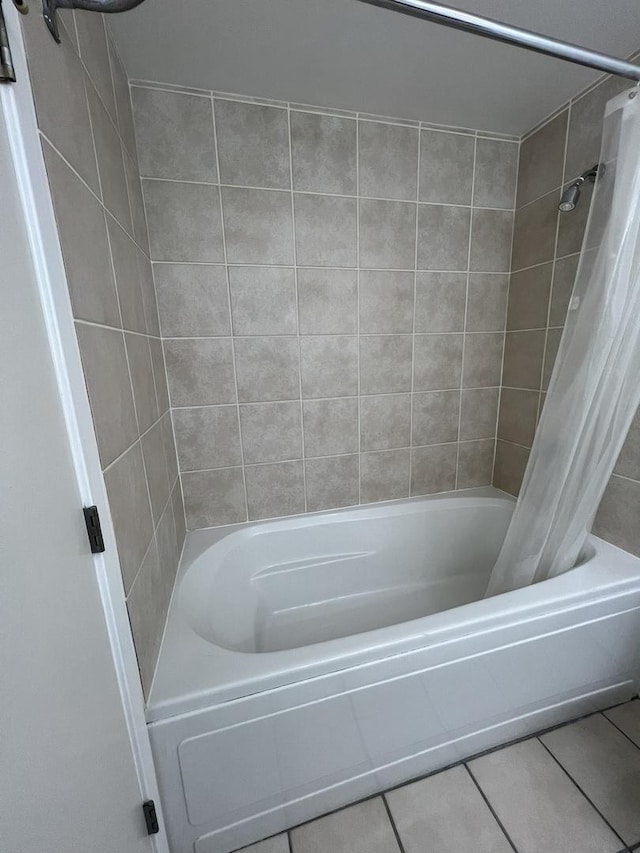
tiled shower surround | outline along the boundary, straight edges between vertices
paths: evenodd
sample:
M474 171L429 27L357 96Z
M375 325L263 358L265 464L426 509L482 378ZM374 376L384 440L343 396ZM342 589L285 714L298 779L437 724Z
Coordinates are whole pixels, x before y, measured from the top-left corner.
M604 110L607 100L631 86L629 81L619 78L607 78L589 91L573 100L548 121L525 137L521 143L504 361L494 478L494 485L513 494L518 493L556 355L574 281L593 188L589 182L583 185L581 199L573 212L560 213L557 207L563 187L598 162ZM640 516L640 418L636 415L597 515L593 532L635 554L640 555L640 537L637 520Z
M37 15L22 19L35 102L93 420L105 479L143 686L148 692L185 530L182 484L190 529L474 486L492 482L513 494L518 490L566 310L587 212L589 185L576 211L559 219L555 209L561 186L597 161L603 102L627 83L606 80L522 141L371 116L142 84L134 84L135 134L128 80L102 16L62 10L62 45L56 46ZM596 520L595 532L634 553L640 554L640 424L635 421ZM513 207L517 210L511 265Z
M198 528L483 485L491 483L501 374L518 148L514 140L290 104L265 103L148 84L132 86L136 135L188 529Z
M149 689L184 535L184 516L168 400L168 395L136 153L128 80L101 14L62 11L61 45L56 45L37 13L22 18L37 116L89 399L114 527L128 608L144 690Z

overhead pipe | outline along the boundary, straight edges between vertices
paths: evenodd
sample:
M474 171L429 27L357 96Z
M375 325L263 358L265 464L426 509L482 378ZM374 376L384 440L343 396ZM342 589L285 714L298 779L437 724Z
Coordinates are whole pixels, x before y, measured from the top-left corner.
M50 32L57 43L60 43L60 38L56 13L58 9L77 9L102 13L118 13L130 10L141 4L144 0L43 0L43 16Z
M2 9L2 0L0 0L0 82L15 82L16 78L6 27L4 16Z

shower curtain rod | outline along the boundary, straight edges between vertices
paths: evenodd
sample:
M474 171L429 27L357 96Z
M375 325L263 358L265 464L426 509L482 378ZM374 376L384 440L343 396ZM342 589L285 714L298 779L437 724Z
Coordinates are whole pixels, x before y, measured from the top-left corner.
M611 56L534 32L509 25L493 19L477 15L442 4L423 0L359 0L362 2L433 22L470 33L524 48L528 50L551 56L570 62L634 80L640 82L640 66Z

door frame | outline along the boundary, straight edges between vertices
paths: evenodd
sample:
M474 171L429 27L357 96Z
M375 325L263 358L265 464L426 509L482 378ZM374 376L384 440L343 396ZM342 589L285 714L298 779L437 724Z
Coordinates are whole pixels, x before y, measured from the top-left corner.
M155 853L169 853L156 776L145 716L145 705L129 621L113 525L98 453L98 447L80 357L59 238L40 140L20 21L20 14L10 1L3 8L17 82L0 84L0 105L8 132L11 157L17 178L21 205L53 364L81 500L84 506L96 505L99 510L105 547L104 553L94 555L93 560L125 719L142 800L154 800L161 830L150 838ZM38 0L34 1L30 14L37 14Z

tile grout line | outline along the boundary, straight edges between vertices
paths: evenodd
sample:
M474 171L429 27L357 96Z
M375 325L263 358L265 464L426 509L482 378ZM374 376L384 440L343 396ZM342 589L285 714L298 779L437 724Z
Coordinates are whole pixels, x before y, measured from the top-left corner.
M218 190L220 218L220 224L227 291L228 310L229 316L231 351L235 397L235 402L238 430L238 437L240 456L240 461L244 498L244 511L245 521L249 521L249 505L244 454L244 450L240 409L240 397L238 389L235 338L233 326L233 317L230 280L224 214L224 208L222 196L222 186ZM220 166L214 101L211 96L210 102L214 151L217 175L220 180ZM183 489L183 503L185 503L185 520L186 518L186 504L184 500L184 487ZM181 471L181 477L186 472Z
M152 338L149 336L147 337L151 367L151 368L158 418L162 417L168 412L170 420L171 422L171 417L170 404L168 407L167 412L160 413L160 396L158 392L158 380L156 376L156 371L154 367L154 361L151 349L151 342ZM159 344L164 366L164 355L162 345L162 341L160 338ZM155 294L155 281L152 268L151 269L151 274ZM168 383L167 385L167 398L168 396ZM174 448L175 446L175 435L174 437ZM159 340L154 337L153 340ZM166 366L165 368L165 375L166 373ZM177 449L176 451L176 458L177 456Z
M143 237L146 236L146 249L138 243L133 218L133 207L131 211L132 219L132 240L138 247L150 265L151 269L154 287L154 295L156 299L156 310L159 334L160 338L162 337L157 296L157 292L153 264L151 257L151 246L149 236L149 228L146 201L144 197L142 181L140 174L140 166L138 154L138 143L135 122L131 87L127 77L127 90L128 104L131 116L134 149L131 155L135 157L134 163L135 167L135 177L137 181L144 223L144 233ZM166 376L167 384L168 390L168 376ZM164 350L163 352L163 364L164 362ZM128 180L127 182L127 188L129 188ZM165 376L166 374L166 364L165 366Z
M405 848L398 830L386 797L386 792L383 792L380 796L387 814L387 816L394 834L400 853L405 853Z
M151 499L151 490L149 482L149 472L147 469L147 463L145 462L140 425L140 420L136 403L131 365L124 330L119 331L122 341L129 380L129 386L138 436L137 441L139 444L143 467L146 491L150 513L152 521L153 533L151 538L155 537L155 523L153 517L153 505ZM155 423L146 429L143 434L146 435L160 422L159 416ZM132 442L131 448L135 446L136 442ZM110 464L113 465L116 460Z
M385 798L390 793L461 766L465 767L506 837L514 851L518 853L517 849L502 826L500 821L468 766L468 762L499 752L517 744L536 739L543 735L566 727L578 721L602 714L611 708L625 705L637 698L635 696L628 700L617 703L600 711L590 712L560 723L545 728L533 733L524 735L473 754L439 768L408 779L381 792L373 793L342 806L332 809L306 821L300 823L284 831L289 835L295 829L318 820L341 812L379 797ZM633 850L640 849L640 842L629 848L625 845L618 853L628 853L629 849ZM234 853L241 853L244 847Z
M63 26L67 35L72 41L71 47L79 60L83 69L111 122L119 135L121 133L116 121L112 118L110 111L89 70L82 53L76 19L74 13L73 18L77 41L77 45L73 43L72 35L64 23ZM114 109L117 119L117 106L115 94L115 86L108 48L109 42L109 32L106 22L103 17L102 22L103 27L104 43L107 50L107 63L109 67L109 80L111 84L111 90L114 100Z
M495 421L494 434L494 452L491 481L492 485L494 484L498 445L498 434L502 397L504 374L505 356L509 306L511 293L513 254L513 249L515 233L516 202L519 176L520 176L521 154L521 143L518 148L518 161L516 171L516 178L514 186L513 201L514 208L512 213L511 236L509 264L509 276L507 288L507 297L505 308L503 327L503 333L502 354L498 395L498 402Z
M295 457L248 462L244 466L248 468L259 466L278 465L283 463L304 461L303 457ZM185 474L193 474L214 471L230 470L240 468L240 464L234 465L225 465L215 468L208 468L186 469L181 473ZM344 458L356 455L355 451L337 453L316 455L305 457L310 461L323 459ZM368 454L382 454L399 450L411 450L410 445L400 445L395 447L362 451ZM441 442L415 445L415 449L442 447L454 447L458 442L451 441L449 442ZM460 442L464 444L473 444L492 439L471 439ZM405 500L409 497L416 497L421 495L414 495L389 500ZM445 489L436 493L458 491L454 489ZM489 484L482 486L473 486L465 488L487 488ZM435 493L421 493L422 496L427 496ZM340 509L343 507L335 507L332 509Z
M302 362L298 278L298 266L295 219L293 156L293 142L291 128L291 111L287 105L287 131L290 189L291 221L291 229L294 283L296 306L296 330L298 362L298 383L300 426L300 436L302 464L302 476L304 508L305 514L308 510L305 440L304 429L304 415L302 385Z
M129 586L129 590L124 597L127 602L136 582L140 575L142 567L147 556L150 548L155 541L157 546L158 538L157 533L163 518L170 506L172 501L173 490L179 478L177 476L173 486L169 490L169 496L163 506L159 516L159 520L157 526L152 517L153 533L148 544L140 564ZM163 636L166 629L166 621L163 630ZM173 585L172 587L172 596L173 594ZM158 552L159 555L159 547Z
M361 341L360 318L360 289L361 277L360 236L360 151L359 147L360 127L360 122L356 119L355 128L355 157L356 179L356 301L356 312L357 384L357 453L358 475L358 505L362 505L362 463L361 416L361 394L360 351Z
M640 749L640 746L636 743L606 715L605 711L613 709L605 709L597 714L601 716L609 723L638 749ZM631 853L635 850L640 849L640 841L633 844L628 845L622 850L617 853ZM622 705L629 704L628 702L624 703L621 703ZM612 706L614 708L620 706Z
M515 853L520 853L494 808L468 765L467 761L463 761L463 765L479 793L507 841Z
M128 94L134 137L135 154L137 167L136 176L139 186L145 232L147 240L147 251L140 249L145 261L149 265L155 305L155 319L157 323L160 354L162 361L161 367L163 373L167 397L167 410L163 415L168 415L176 463L177 475L169 490L169 500L173 500L173 494L177 484L180 491L180 501L186 539L187 523L183 489L175 427L173 417L172 404L169 383L169 378L163 340L157 291L155 268L151 258L151 247L149 237L149 230L146 200L142 188L142 181L139 174L139 165L137 147L137 140L131 92L131 86L128 85ZM158 391L158 384L152 357L152 369L159 412L160 406ZM143 297L143 312L145 319L145 324L148 328L148 319ZM184 544L184 539L178 557L178 562L176 566L176 574ZM174 528L176 524L175 511L172 509L174 517ZM134 236L133 243L140 248ZM132 213L132 232L134 232L133 223L133 210ZM140 270L138 265L138 275ZM142 291L142 281L140 285Z
M116 130L120 144L123 173L129 211L132 238L135 242L134 218L132 196L133 192L128 179L127 165L125 157L129 158L130 156L120 134L119 128L116 127ZM142 192L142 187L138 164L137 174L136 176L140 186L140 192ZM113 84L113 73L112 76L112 83L114 90L114 103L116 102L115 95L115 87ZM108 57L108 61L111 69L111 59L107 48ZM117 113L117 102L116 104L116 115Z
M139 566L132 580L129 585L128 592L124 585L124 576L123 579L123 588L125 600L125 603L127 603L140 576L142 568L151 548L156 540L155 530L146 548Z
M544 733L538 733L535 738L559 767L602 820L620 841L623 845L622 850L628 850L626 843L613 826L582 788L547 745L541 739ZM602 712L595 712L600 715Z
M224 262L200 261L189 261L165 259L152 259L152 263L159 265L188 266L224 266ZM236 262L230 262L226 264L231 268L235 267L258 268L279 268L288 269L292 268L292 264ZM357 265L345 266L301 264L299 269L343 271L353 271L357 270ZM378 268L362 266L362 271L383 272L399 272L414 273L414 268L394 268L390 267ZM465 275L467 270L435 269L424 269L418 268L418 272L456 274ZM510 274L508 270L474 272L474 274L500 276L506 276ZM519 272L549 263L549 261L516 271ZM569 257L580 253L570 253ZM513 211L501 210L508 213ZM363 199L370 202L370 199Z
M214 187L218 187L222 189L243 190L283 194L304 195L310 196L372 201L381 201L414 206L437 207L448 207L464 209L476 208L476 209L507 213L511 212L512 208L465 204L442 201L430 201L382 196L363 195L334 192L326 192L292 189L284 187L277 187L259 186L251 184L215 182L149 176L143 175L140 180L152 183L170 183Z
M536 423L536 431L542 413L543 388L546 366L552 303L555 281L557 258L562 212L556 210L556 225L553 256L551 270L551 281L549 291L548 303L542 362L541 366L539 384L540 385L539 392ZM563 149L562 170L562 180L561 189L564 185L566 176L566 162L567 160L572 107L570 103L567 111L567 115L565 137Z
M460 456L460 439L462 408L462 392L464 384L466 342L468 319L469 291L472 243L474 226L474 207L477 158L478 139L476 134L474 138L474 146L471 191L471 202L467 254L467 266L465 288L465 303L463 324L462 347L460 370L460 377L458 401L458 415L456 455L454 478L454 489L458 489Z
M627 475L625 475L618 473L614 470L614 471L611 476L611 477L615 477L619 479L624 480L628 482L636 483L637 484L640 480L636 480L633 478Z
M540 400L538 404L538 421L542 410L542 389L547 359L547 348L549 344L549 329L551 325L551 307L556 284L556 268L558 261L558 246L560 242L560 227L562 211L558 210L556 214L557 218L555 240L553 246L553 262L551 266L551 285L549 289L549 303L547 307L547 326L544 339L544 348L542 356L542 369L540 377ZM560 189L564 187L567 177L567 158L569 154L569 131L571 127L571 118L573 111L573 106L570 102L567 112L567 128L564 140L564 149L562 153L562 182ZM581 257L582 248L577 254Z
M210 98L255 106L261 106L293 111L349 120L385 124L415 129L424 129L461 136L473 136L476 132L485 138L509 144L517 144L521 141L518 135L432 123L422 120L380 115L357 111L311 104L306 104L225 92L214 90L185 87L160 81L143 80L135 78L129 80L130 88L139 88L204 98Z
M599 713L616 729L628 740L638 749L640 749L640 745L633 740L630 736L613 721L608 717L604 711ZM639 841L636 846L640 846L640 841ZM622 704L627 704L626 702ZM609 710L608 708L604 710Z
M109 67L109 79L111 86L111 91L113 98L114 111L116 115L116 120L115 122L108 107L91 74L83 56L75 14L74 10L73 20L77 38L77 51L76 45L72 44L72 48L76 54L84 71L103 107L111 123L120 138L120 129L117 123L117 101L116 97L114 77L109 54L110 31L104 18L102 18L104 41L107 52L107 63ZM67 35L71 38L71 34L67 31Z
M176 518L173 503L173 494L176 487L180 487L180 476L179 471L172 487L170 488L169 497L164 509L160 516L161 522L164 515L168 510L170 503L174 524L174 531L176 534L176 545L177 543L177 537ZM167 605L167 613L169 612L176 592L175 574L171 590L168 598ZM149 695L151 695L156 678L158 667L158 660L156 660L149 685ZM165 619L164 625L159 639L158 652L164 642L165 637L168 629L168 621ZM176 575L184 551L185 539L182 544L177 550L177 562L175 571ZM159 554L158 538L156 529L156 546Z
M513 209L519 213L525 209L530 207L536 203L540 201L546 197L554 193L558 193L563 189L563 184L561 183L552 188L547 190L540 195L535 197L529 201L525 202L518 207L516 207Z
M124 450L120 453L101 470L103 474L107 472L127 454L133 447L150 433L161 421L165 414L170 414L169 408L163 415L159 415L157 419L145 430Z
M498 437L497 441L523 449L529 451L531 450L531 446L517 442L511 440Z
M171 407L177 410L184 409L211 408L221 408L235 405L235 400L224 403L200 403L192 405L178 405ZM274 400L251 400L241 401L241 405L267 406L280 403L293 403L297 402L297 398ZM355 394L338 396L306 397L303 402L337 401L342 400L354 400L358 398ZM381 392L373 394L363 394L362 397L394 397L407 396L410 391L394 391L390 392ZM425 391L415 391L416 394L425 395L439 393L443 391L457 392L458 388L438 388ZM464 391L476 391L497 390L499 385L465 388ZM485 440L481 437L477 438L462 439L462 441ZM518 390L528 392L533 389L510 388L510 390ZM486 436L489 440L492 436Z
M96 193L74 168L71 164L44 134L40 131L41 134L64 161L74 172L98 200L105 211L107 206L104 202L104 194L102 184L102 177L98 157L96 139L96 130L94 126L94 120L92 116L89 101L86 85L83 80L84 102L90 130L92 148L98 183L98 195ZM89 79L91 80L90 74Z
M149 260L149 256L142 246L137 242L133 233L130 234L113 213L107 208L102 199L101 179L98 164L97 153L93 136L93 126L87 102L87 109L91 131L93 148L96 167L96 175L98 179L99 194L90 186L86 178L82 176L74 166L47 135L43 132L41 128L38 128L39 137L46 142L49 146L64 163L81 183L84 187L100 204L104 210L118 225L129 238L145 256ZM141 181L139 175L137 180Z
M276 516L259 516L248 521L241 521L227 522L223 524L197 528L191 528L189 532L196 530L219 530L223 528L233 528L252 523L298 519L302 519L309 515L316 516L328 510L312 510L307 513L297 512ZM370 501L363 504L350 504L335 508L329 511L336 512L357 509L365 507L383 504L388 505L395 505L400 501L416 500L420 498L434 498L440 495L452 495L452 490L415 495L411 498L406 497L400 498L386 498L382 500ZM479 488L489 488L489 486L482 487L472 487L459 489L458 492L475 492ZM264 466L279 463L251 463L249 467ZM499 489L505 495L512 497L509 493ZM230 470L228 469L211 469L215 470ZM236 469L240 466L231 466ZM191 474L200 472L187 472ZM302 461L300 460L287 460L291 461Z
M154 386L154 395L158 412L156 419L142 434L141 431L131 366L124 328L122 310L117 281L113 248L106 217L107 209L101 198L98 200L101 206L111 270L120 320L120 329L115 330L120 335L126 363L137 434L136 440L108 465L101 468L106 491L106 483L105 474L120 460L138 444L144 475L145 486L151 522L152 534L129 587L129 593L125 596L127 600L139 575L150 547L156 540L156 533L166 505L160 515L156 526L153 511L153 505L151 499L151 488L149 482L149 474L145 460L142 442L143 435L145 436L160 423L160 418L156 387L148 335L140 335L146 338L149 357ZM88 96L85 86L85 99L91 132L93 148L98 178L98 183L100 190L100 196L102 196L102 179L99 168L94 126L89 107ZM171 489L168 497L171 498ZM146 327L146 314L145 316L145 329ZM120 564L121 573L123 568ZM115 215L113 219L117 222Z
M528 266L522 267L512 270L513 275L529 271L553 263L555 257L548 257L547 259ZM561 255L555 260L566 260L566 259L580 256L580 252L571 251L566 254Z
M169 421L169 425L173 442L177 472L177 476L171 490L172 495L177 483L179 484L183 519L186 532L186 514L182 484L179 454L172 408L169 387L169 381L167 365L165 355L159 316L154 265L149 261L151 276L156 304L156 310L158 318L160 356L162 360L161 368L163 373L167 397L167 410L162 416L168 415ZM155 370L153 370L154 380L157 395L158 384L156 380ZM146 223L146 211L143 199L143 209ZM158 409L160 408L159 397L158 398ZM175 523L175 512L174 514L174 525ZM153 368L153 358L152 360L152 370Z
M279 403L297 403L298 397L290 397L283 400L241 400L240 405L245 406L269 406ZM225 403L195 403L189 406L173 406L174 409L208 409L223 408L227 406L235 406L235 399ZM337 396L317 397L304 397L304 403L318 403L323 400L357 400L357 394L346 394ZM411 392L407 391L381 391L374 394L362 394L361 397L405 397ZM476 387L463 389L467 391L496 391L500 385L480 385ZM444 391L457 391L459 388L433 388L428 391L416 391L416 394L438 394ZM527 388L514 388L507 386L511 391L522 391L535 393L535 389ZM460 441L482 441L483 436L473 438L464 438ZM439 444L449 444L453 442L444 441ZM401 446L409 448L409 443ZM492 438L489 434L483 438ZM350 450L349 453L355 453L355 450ZM79 325L83 325L80 321Z
M186 336L170 335L164 336L163 340L177 341L222 339L223 340L233 337L239 339L278 338L285 338L294 339L298 336L290 332L281 334L259 334L253 335L245 334L227 335L192 335ZM352 333L316 333L312 334L301 334L302 338L354 338L358 335ZM400 337L411 338L413 333L409 332L394 332L376 333L362 332L360 337ZM416 337L443 336L461 336L466 333L461 330L458 331L430 332L417 332ZM134 330L122 329L79 318L77 321L85 324L124 331L133 334L145 334ZM504 330L500 329L485 331L470 331L465 334L472 336L493 335L502 334ZM537 331L544 331L544 328L514 330L514 333ZM380 393L408 393L408 390L399 390L394 392L377 392ZM150 337L158 337L153 335L146 335ZM347 272L356 272L354 269Z
M127 95L129 102L129 107L131 114L131 126L134 131L133 138L134 150L128 152L130 156L135 155L137 160L137 153L131 94L131 89L128 77L110 25L105 18L105 25L108 57L114 95L116 118L116 124L124 146L128 150L127 146L124 141L124 136L122 132L124 123L124 116L120 116L120 111L118 107L118 101L116 81L116 67L118 63L126 81ZM74 16L74 26L75 24L75 14Z
M419 207L416 207L414 262L413 281L414 279L413 296L412 346L411 371L409 436L408 441L410 449L409 456L408 495L411 496L411 489L413 473L413 421L415 397L415 364L416 330L417 285L418 269L419 218ZM422 131L418 130L418 140L416 185L416 199L418 203L420 195L421 156Z
M146 312L144 309L144 299L140 277L140 269L138 263L138 257L136 257L136 269L143 312L149 354L154 390L154 394L156 402L157 416L158 421L165 413L160 414L160 398L158 392L158 383L156 377L156 371L154 367L154 362L151 350L151 338L158 340L155 336L150 335L147 320ZM112 255L114 281L117 289L117 282L110 235L108 227L106 227L109 250ZM148 262L150 267L155 301L157 307L157 296L152 263ZM156 315L159 335L161 335L159 316L156 308ZM159 344L162 351L162 340L160 336ZM169 407L169 415L171 420L170 405ZM120 322L124 325L122 318ZM164 353L163 355L163 365L164 363Z

